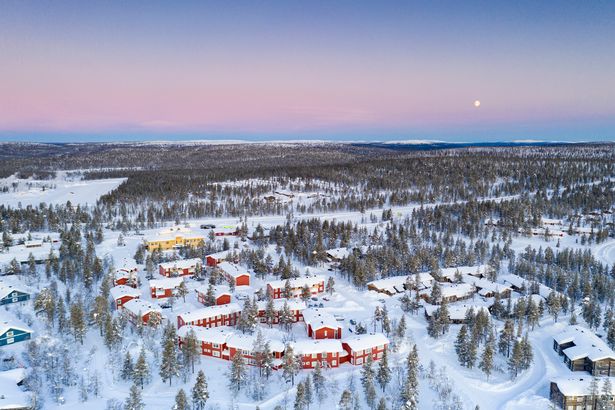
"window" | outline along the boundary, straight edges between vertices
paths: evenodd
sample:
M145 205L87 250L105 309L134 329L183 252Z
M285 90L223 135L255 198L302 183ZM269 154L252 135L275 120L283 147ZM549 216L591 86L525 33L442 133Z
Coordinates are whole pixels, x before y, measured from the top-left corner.
M312 356L312 358L317 358L317 354L315 353L313 353Z
M8 338L7 340L7 344L11 344L14 343L14 338Z
M212 346L212 348L217 349L219 348L219 344L215 343L213 343Z
M8 331L7 333L7 337L11 338L12 337L14 336L14 332L12 331Z
M335 360L332 361L332 366L336 366L337 365L337 361Z
M356 363L357 365L361 365L363 362L363 358L358 358L356 361Z
M220 352L216 351L213 351L212 353L214 357L220 357Z

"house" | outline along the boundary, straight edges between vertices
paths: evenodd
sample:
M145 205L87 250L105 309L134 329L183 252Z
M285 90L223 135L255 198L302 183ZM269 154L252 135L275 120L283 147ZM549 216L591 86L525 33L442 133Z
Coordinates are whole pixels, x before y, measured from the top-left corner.
M128 314L130 319L133 323L138 323L139 319L143 325L151 325L155 326L160 323L162 316L160 307L149 302L138 298L130 300L123 305L125 310Z
M21 302L26 301L30 299L30 294L23 290L7 284L0 282L0 305L4 305L8 304Z
M196 272L202 265L202 260L199 258L194 258L190 259L167 262L159 264L159 274L166 277L187 276L193 276Z
M456 324L462 324L466 323L466 318L468 311L473 310L475 314L482 310L487 316L491 316L487 305L463 304L452 304L447 306L448 313L448 317L451 323ZM436 311L441 307L438 305L424 304L424 310L425 316L427 319L431 318Z
M313 276L309 276L291 279L287 279L290 285L290 295L284 295L287 280L278 280L267 283L267 291L271 298L276 299L282 298L286 296L292 298L301 296L305 285L309 288L311 295L316 295L325 292L325 277L320 275Z
M193 331L197 340L200 344L200 350L202 355L228 360L230 359L228 350L226 344L227 339L234 333L234 329L229 327L224 326L212 328L206 328L199 326L186 325L179 328L177 332L179 345L181 346L187 335L192 331Z
M448 282L453 283L458 275L465 276L469 275L478 278L482 278L487 276L491 273L493 273L493 268L487 265L480 265L476 266L464 266L444 268L432 273L436 280L443 282Z
M389 342L388 338L383 333L376 333L372 334L365 334L353 336L342 341L342 346L348 354L348 361L354 365L362 365L370 355L374 361L381 359L385 350L387 349Z
M24 243L25 248L39 248L43 246L43 240L38 239L35 239L31 240L26 240Z
M257 354L254 351L256 336L255 334L243 334L239 332L236 332L228 338L226 343L229 353L229 357L232 359L238 351L243 357L248 365L256 365ZM285 350L285 345L278 339L274 339L270 337L266 337L266 340L269 344L270 351L273 356L274 364L275 367L279 366Z
M211 306L184 313L177 316L178 329L185 325L190 325L206 327L231 326L235 325L241 313L241 308L235 302L218 306Z
M213 288L213 297L215 301L215 305L222 305L231 303L231 294L230 290L228 286L218 285ZM197 298L200 303L207 305L207 293L209 289L209 286L201 286L195 290L197 294Z
M239 233L239 228L236 226L229 225L231 226L214 227L213 230L215 236L237 236Z
M300 359L300 364L303 369L310 369L315 368L318 362L324 368L338 368L342 361L347 361L348 353L343 349L342 344L339 340L326 339L324 340L304 340L298 341L292 344L293 351Z
M22 390L20 387L23 383L26 377L27 370L24 368L15 368L10 370L0 371L0 384L1 388L0 397L0 409L15 410L32 410L32 397L31 393Z
M515 291L526 294L537 294L541 296L546 299L553 292L559 295L562 294L545 285L538 282L528 280L519 276L515 274L506 274L499 276L499 280L505 284L509 286Z
M280 320L280 314L286 304L291 313L293 322L298 322L302 320L303 316L302 312L307 308L306 303L300 300L294 299L273 299L274 315L272 324L278 324ZM258 311L258 316L260 323L267 323L266 311L267 307L267 301L257 301Z
M594 376L615 376L615 352L600 338L591 331L580 326L573 326L553 338L553 348L559 355L564 357L564 362L571 371L585 371Z
M115 271L113 278L113 282L115 286L122 285L129 286L134 288L138 288L138 280L137 271L135 267L135 271L131 270L119 269Z
M211 267L215 267L216 266L220 263L226 260L226 259L231 252L230 250L226 250L228 251L223 251L215 253L208 255L205 257L206 265Z
M388 277L370 282L367 285L368 290L371 290L391 296L397 294L410 290L422 290L429 289L432 285L435 279L428 273L421 273L419 274L405 275Z
M598 387L600 388L598 395L592 397L591 392L591 387L592 377L575 377L563 378L553 379L550 384L550 400L559 408L567 410L591 410L599 408L597 405L597 401L601 394L605 377L597 378ZM611 391L608 396L608 408L613 408L615 395L615 378L610 377Z
M309 308L304 310L303 311L303 316L308 336L314 339L341 339L342 335L342 329L335 318L330 314L318 308Z
M426 289L420 292L420 297L426 301L433 304L439 304L445 301L450 303L471 298L474 294L476 290L474 286L466 283L454 284L444 283L440 284L441 294L440 300L431 300L432 289Z
M115 302L116 308L119 309L123 307L128 301L133 299L140 298L141 293L140 290L124 285L120 285L114 287L110 289L110 293Z
M232 264L225 261L218 264L217 267L227 279L232 282L236 286L250 286L250 275L247 271L243 269L237 264Z
M31 339L32 331L24 326L19 326L12 323L8 321L3 321L5 322L0 322L0 347L20 342L26 341Z
M174 296L177 290L183 281L183 277L173 277L175 278L154 279L150 280L149 284L151 295L151 297L155 299L166 298Z
M507 298L511 295L512 289L508 286L504 284L496 283L484 278L480 278L468 275L463 275L463 282L473 285L477 289L477 293L481 296L488 298L492 298L498 295L502 298Z
M146 238L144 242L148 251L151 252L155 250L162 250L162 251L186 247L197 247L203 243L205 239L201 234L193 233L188 229L179 227L169 229L162 232L159 235Z

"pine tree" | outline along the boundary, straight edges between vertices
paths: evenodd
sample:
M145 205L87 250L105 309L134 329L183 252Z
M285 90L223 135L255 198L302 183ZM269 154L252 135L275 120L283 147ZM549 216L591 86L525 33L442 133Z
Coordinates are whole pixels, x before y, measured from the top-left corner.
M282 365L283 371L283 376L286 380L291 382L291 385L294 385L294 379L299 369L299 364L298 364L292 348L290 345L287 345L283 359Z
M265 314L265 318L266 322L269 326L271 328L275 320L276 314L275 308L272 297L268 297L266 305Z
M296 395L294 405L294 410L302 410L306 408L305 388L303 383L299 383L297 386L296 391Z
M373 386L374 372L373 367L373 360L370 354L365 361L362 367L361 374L361 383L363 387L365 395L367 396L369 388L369 386Z
M313 380L314 390L316 394L318 401L321 402L325 399L325 379L322 374L322 370L320 362L317 362L313 374Z
M352 393L350 390L344 390L342 393L339 403L338 402L340 410L352 410L352 406L353 402Z
M178 297L182 297L184 304L185 302L185 296L189 294L189 290L188 289L185 281L182 281L178 287L177 288L177 295Z
M468 342L467 327L464 323L461 327L458 333L455 344L455 349L459 362L462 366L466 366L468 359Z
M164 341L163 347L162 358L159 374L164 382L169 381L170 387L172 384L172 380L173 376L177 376L179 372L179 365L177 360L177 356L175 340L175 331L173 326L170 323L165 330L166 335L162 337Z
M387 406L386 405L386 401L384 397L381 397L379 402L378 405L377 410L388 410Z
M450 317L448 308L448 304L446 300L442 300L441 306L438 310L438 320L440 329L443 335L447 333L449 329L451 321L450 322Z
M605 377L603 383L600 396L596 408L599 410L609 410L613 408L611 404L613 393L613 389L612 384L609 377Z
M185 391L182 389L180 389L177 394L175 398L175 404L173 408L173 410L186 410L189 408L188 401Z
M137 384L143 389L146 380L149 378L150 374L148 363L147 364L144 347L142 348L133 369L132 376L134 383Z
M509 319L505 321L504 327L500 334L498 345L498 349L501 354L507 356L505 357L510 357L510 351L514 337L514 323Z
M185 367L190 366L192 374L194 372L194 368L195 362L199 359L200 355L199 343L197 339L196 334L194 330L190 330L186 336L183 340L181 345L182 357L184 359L184 363L183 363Z
M308 285L306 284L302 287L301 294L301 299L305 302L306 302L310 299L311 295L311 291Z
M83 339L85 335L86 331L86 324L83 309L80 302L71 305L70 310L70 317L72 329L75 340L80 342L80 344L83 344Z
M313 388L311 376L308 373L308 375L304 381L305 399L306 405L308 409L312 403L313 399Z
M121 378L124 380L132 379L133 371L133 364L131 356L129 351L127 351L125 356L121 373Z
M469 340L468 339L467 348L466 366L471 369L473 368L475 364L477 359L478 349L479 342L477 338L477 335L474 331Z
M332 295L335 290L334 285L335 287L335 281L333 277L329 276L329 277L326 284L326 292L330 295Z
M142 410L146 407L142 400L141 396L141 392L137 386L133 384L130 389L129 395L125 402L124 406L124 410Z
M391 371L388 365L388 351L385 349L379 364L376 379L382 390L384 392L386 387L389 383L391 379Z
M508 360L508 368L510 372L513 379L517 376L520 369L523 358L522 344L518 339L515 340L511 355Z
M480 363L479 364L479 368L486 374L488 379L493 370L494 362L493 354L494 356L493 338L490 338L483 351Z
M238 351L233 355L229 375L229 385L230 389L238 393L245 382L246 370L243 355Z
M418 351L416 345L414 345L412 350L409 355L407 361L407 378L401 393L402 404L401 408L404 410L414 410L418 409Z
M201 370L199 370L195 384L192 389L192 403L195 410L204 410L207 401L209 397L208 387L204 372Z

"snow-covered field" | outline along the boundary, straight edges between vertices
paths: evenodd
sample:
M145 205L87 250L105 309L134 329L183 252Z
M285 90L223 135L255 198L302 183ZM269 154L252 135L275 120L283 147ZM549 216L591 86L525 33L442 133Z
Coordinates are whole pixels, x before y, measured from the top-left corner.
M83 180L71 176L66 172L59 171L55 178L47 180L19 179L14 176L0 179L0 187L5 186L9 188L9 192L0 192L0 203L12 207L17 207L20 203L23 208L29 205L38 206L41 202L49 205L64 204L69 201L74 205L94 204L99 197L112 191L125 181L125 178L118 178L91 180Z

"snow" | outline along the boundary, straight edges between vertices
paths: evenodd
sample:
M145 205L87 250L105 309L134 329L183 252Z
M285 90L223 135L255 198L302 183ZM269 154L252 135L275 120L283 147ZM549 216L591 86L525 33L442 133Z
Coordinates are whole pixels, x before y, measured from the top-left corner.
M560 392L566 396L571 396L582 397L590 395L590 387L593 377L589 374L583 377L576 377L556 378L551 381L557 385ZM598 386L599 392L602 392L602 388L604 381L608 377L597 377ZM611 385L611 394L615 396L615 377L609 377Z
M475 303L459 303L449 304L447 307L449 314L449 319L456 321L461 321L465 319L467 312L471 309L473 309L475 314L481 310L485 312L487 316L491 316L488 310L488 307L486 303L479 303L473 304ZM427 316L432 316L435 311L441 306L428 304L424 304L424 309Z
M223 305L215 306L211 306L202 308L192 311L185 312L178 315L186 323L190 323L194 322L198 320L208 319L220 315L228 315L241 312L241 309L239 305L235 303L231 303Z
M417 279L417 274L412 275L393 276L373 281L368 283L368 288L391 294L401 293L405 291L405 285L408 280L415 284ZM422 273L418 274L420 281L419 290L427 289L431 287L435 279L428 273Z
M140 297L141 291L137 289L124 285L119 285L110 289L110 293L114 300L117 300L123 297L127 296L136 297Z
M247 270L241 268L239 265L230 263L225 261L218 264L217 267L221 270L228 276L235 279L241 276L247 275L249 276Z
M340 340L332 339L328 339L312 340L308 339L306 340L302 340L291 344L294 353L296 354L303 355L325 353L343 353L344 351Z
M235 329L231 327L223 326L210 328L206 328L201 326L185 325L177 330L177 334L180 338L184 338L192 331L194 332L197 340L201 342L217 344L221 345L225 343L230 336L235 333Z
M174 277L170 278L153 279L149 281L149 287L153 289L174 289L180 286L184 279L183 277Z
M320 275L313 276L303 277L288 279L291 289L300 289L307 285L307 286L311 288L320 284L324 284L325 280L325 277ZM269 286L273 289L284 289L286 284L286 280L277 280L268 282L268 286Z
M22 382L25 377L26 370L22 368L14 369L0 372L0 409L15 409L28 408L30 407L31 397L30 393L25 392L16 384Z
M615 360L615 352L607 346L605 342L597 336L591 331L580 326L573 326L553 338L559 345L571 342L575 345L562 351L571 360L577 360L586 357L593 361L609 358Z
M358 352L366 349L370 349L376 347L380 347L389 344L389 340L384 334L380 333L370 334L356 335L342 340L343 343L348 345L352 351Z
M0 187L4 185L9 186L16 182L17 187L13 192L12 188L8 193L0 193L0 202L6 206L17 207L20 203L23 207L30 206L37 206L41 203L52 205L65 204L69 200L73 206L80 205L95 204L99 197L108 193L117 188L127 178L117 178L90 180L83 180L72 177L65 171L59 171L54 179L47 180L19 179L15 176L0 179Z
M203 263L200 258L193 258L191 259L186 259L168 262L160 263L159 267L166 271L169 270L184 269L188 269L193 268L198 265Z
M310 325L313 331L323 328L337 329L339 326L338 322L335 317L323 310L316 308L310 308L303 310L303 315L304 321L306 325Z
M148 313L153 312L161 313L162 310L158 306L151 303L151 302L140 299L132 299L127 302L122 306L130 312L135 315L144 315Z

